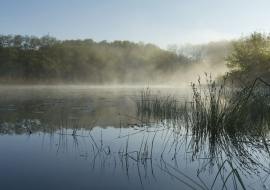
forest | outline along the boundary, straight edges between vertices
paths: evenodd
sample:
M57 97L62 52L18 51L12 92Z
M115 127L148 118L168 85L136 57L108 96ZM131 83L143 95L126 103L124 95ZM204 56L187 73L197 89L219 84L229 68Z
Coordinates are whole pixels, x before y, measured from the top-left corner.
M250 35L233 41L223 40L201 44L169 45L167 50L162 49L153 44L146 44L142 42L136 43L129 41L116 41L112 42L104 41L96 42L91 39L66 40L62 41L48 35L39 38L34 36L10 35L0 35L0 83L5 84L15 83L36 84L34 83L55 84L87 84L92 85L113 84L117 85L146 84L162 84L160 85L189 83L205 72L212 72L215 77L222 76L227 71L230 76L237 77L256 73L256 76L267 76L270 70L268 68L270 57L269 50L270 48L269 37L266 33L255 32Z

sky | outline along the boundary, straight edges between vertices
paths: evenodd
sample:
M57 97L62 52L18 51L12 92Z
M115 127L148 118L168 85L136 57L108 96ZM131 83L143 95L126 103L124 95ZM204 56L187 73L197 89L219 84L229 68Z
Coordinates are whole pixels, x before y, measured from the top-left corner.
M188 43L195 44L206 43L226 39L230 40L239 38L243 35L246 36L257 30L265 31L266 33L270 32L270 0L0 0L0 34L5 35L24 35L40 37L48 34L60 40L81 39L92 39L97 42L104 40L111 42L116 40L137 42L151 43L156 45L163 49L167 49L169 44L173 44L182 45Z

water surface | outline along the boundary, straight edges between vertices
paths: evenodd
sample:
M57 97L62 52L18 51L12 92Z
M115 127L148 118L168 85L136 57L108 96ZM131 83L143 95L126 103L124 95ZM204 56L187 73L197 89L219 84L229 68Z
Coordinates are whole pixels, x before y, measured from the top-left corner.
M88 188L103 189L210 189L219 170L217 162L222 163L226 159L217 157L215 163L209 163L209 151L206 144L198 155L189 150L191 136L187 136L185 131L169 121L142 117L136 113L136 100L139 95L138 88L67 87L48 86L44 87L14 87L1 86L0 91L0 152L0 168L1 188L6 189L84 189ZM263 189L263 185L269 186L268 173L260 168L255 169L250 166L250 170L241 168L240 163L234 166L239 172L241 178L247 189ZM173 94L179 102L187 102L191 94L191 89L185 88L153 88L153 92L164 94ZM222 171L222 175L218 175L212 189L221 189L226 178L233 169L226 163ZM269 166L265 156L256 153L259 161L267 167ZM226 184L227 189L234 189L233 174ZM233 159L237 160L242 155L235 155ZM237 186L241 189L240 182L236 180ZM251 146L250 153L254 150Z

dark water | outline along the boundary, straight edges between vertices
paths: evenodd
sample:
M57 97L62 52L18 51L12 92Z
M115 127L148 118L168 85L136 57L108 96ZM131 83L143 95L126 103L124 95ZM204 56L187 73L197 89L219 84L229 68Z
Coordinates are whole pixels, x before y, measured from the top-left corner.
M0 91L0 153L0 169L1 189L211 189L216 176L220 170L216 163L209 163L207 145L202 148L201 154L194 155L189 149L191 137L185 135L184 129L177 128L169 121L143 118L136 114L136 93L138 96L138 88L103 88L93 87L89 88L83 87L7 87L1 86ZM265 189L270 186L267 172L258 167L257 169L253 167L244 170L235 162L234 167L238 170L246 189ZM177 94L178 101L185 101L191 93L190 89L158 88L153 91L160 91L164 94ZM215 181L212 189L221 189L227 177L233 169L226 163ZM227 189L234 189L234 178L231 173L226 184ZM268 156L256 153L259 161L269 168L268 160L262 159ZM236 178L237 189L242 189L241 185ZM216 162L223 163L222 157L217 157ZM235 155L235 160L241 155ZM253 153L251 148L249 153Z

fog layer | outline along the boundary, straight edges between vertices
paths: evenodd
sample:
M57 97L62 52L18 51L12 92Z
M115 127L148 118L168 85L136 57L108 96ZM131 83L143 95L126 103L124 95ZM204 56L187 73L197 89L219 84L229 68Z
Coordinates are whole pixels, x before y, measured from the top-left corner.
M69 40L61 41L49 36L45 36L41 38L17 35L7 35L9 36L0 35L0 83L27 83L72 84L107 85L185 85L198 79L198 75L204 75L204 72L212 73L214 77L224 74L226 68L223 59L232 49L231 42L226 40L196 45L188 44L180 46L174 45L169 45L168 50L164 50L152 44L136 43L128 41L122 41L106 42L108 41L95 42L91 39L79 40Z

